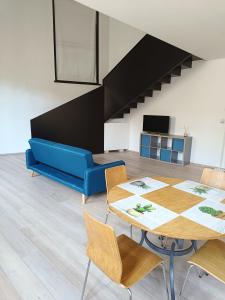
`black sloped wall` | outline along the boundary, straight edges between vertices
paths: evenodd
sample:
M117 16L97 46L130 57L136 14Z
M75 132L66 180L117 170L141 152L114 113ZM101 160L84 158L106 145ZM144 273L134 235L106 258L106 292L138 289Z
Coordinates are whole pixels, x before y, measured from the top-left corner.
M91 151L95 154L104 152L104 87L100 87L58 107L31 120L31 133L32 137L36 137L87 149Z

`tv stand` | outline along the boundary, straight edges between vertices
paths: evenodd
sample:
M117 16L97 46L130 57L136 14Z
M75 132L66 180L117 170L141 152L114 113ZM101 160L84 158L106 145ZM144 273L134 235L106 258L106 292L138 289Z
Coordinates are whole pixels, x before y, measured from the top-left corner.
M158 160L169 163L182 165L186 165L190 163L191 150L192 142L192 137L186 137L179 135L162 134L142 132L140 139L140 156L152 159Z

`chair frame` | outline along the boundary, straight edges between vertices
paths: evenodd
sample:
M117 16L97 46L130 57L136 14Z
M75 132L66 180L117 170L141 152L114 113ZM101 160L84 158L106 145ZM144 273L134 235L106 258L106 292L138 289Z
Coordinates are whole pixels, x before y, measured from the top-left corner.
M209 274L205 271L203 270L199 267L193 264L190 264L190 265L187 271L184 282L183 283L182 287L179 294L179 298L181 298L182 295L187 283L188 279L189 276L191 271L194 267L198 269L200 269L199 278L201 278L205 275L208 276Z
M180 292L179 297L180 299L181 297L187 282L188 278L190 274L190 270L191 271L193 267L197 267L193 264L191 264L188 269L187 273L185 277L185 279Z
M89 258L86 270L84 282L83 286L80 300L84 300L84 296L87 284L89 272L90 272L91 260ZM167 284L166 273L166 267L164 262L163 262L158 266L161 266L163 275L163 280L166 288L167 300L169 300L169 293ZM131 289L126 287L121 284L120 285L121 287L126 289L128 293L129 297L129 300L132 300L133 298L132 292Z
M204 168L202 174L200 182L203 184L217 188L225 190L225 175L224 171L223 171L219 169Z
M110 226L98 221L85 212L84 215L88 239L87 251L88 261L84 282L80 299L83 300L89 275L91 262L97 265L96 266L100 265L99 269L108 276L111 280L127 290L129 296L129 300L132 300L132 292L130 289L131 286L159 266L161 266L162 270L163 279L165 284L167 296L168 300L169 300L169 294L167 286L166 273L166 269L164 261L159 257L152 265L149 270L147 269L145 271L141 276L137 277L132 282L132 280L128 283L122 281L123 270L123 262L121 254L121 250L119 248L119 242L118 237L116 237L114 229ZM107 260L102 260L102 255L106 254ZM123 239L126 238L131 241L131 239L124 235ZM135 241L135 243L138 248L138 244ZM125 251L129 251L128 247ZM104 236L104 241L101 240Z
M108 195L108 194L110 190L108 190L107 179L107 168L105 171L106 184L107 190L107 210L104 223L107 224L109 216L111 212L109 208ZM130 226L130 237L133 238L133 227L131 223ZM124 168L126 171L126 166L124 165L120 166L116 166L111 168ZM128 181L128 177L127 175L127 179Z
M196 269L200 269L199 278L201 278L205 275L208 276L209 274L204 270L200 267L192 263L192 265L191 263L187 271L183 284L179 294L179 298L181 298L182 295L187 283L191 270L195 267Z

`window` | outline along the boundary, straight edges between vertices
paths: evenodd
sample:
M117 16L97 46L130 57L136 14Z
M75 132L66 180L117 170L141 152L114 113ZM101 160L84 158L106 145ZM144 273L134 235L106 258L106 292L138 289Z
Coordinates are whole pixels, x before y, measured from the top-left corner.
M99 53L98 49L99 37L99 16L97 12L72 0L53 0L53 20L54 42L55 76L55 81L60 82L87 84L99 84L99 59L98 57Z

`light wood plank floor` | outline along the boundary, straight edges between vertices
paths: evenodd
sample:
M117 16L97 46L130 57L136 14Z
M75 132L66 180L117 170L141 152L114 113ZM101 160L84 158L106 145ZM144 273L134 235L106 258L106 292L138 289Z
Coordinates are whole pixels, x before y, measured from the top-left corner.
M29 171L25 169L24 154L12 155L0 156L0 300L79 300L82 285L84 277L87 260L85 253L86 236L82 216L84 206L81 205L81 194L42 176L32 178ZM129 175L134 176L157 175L176 177L199 180L202 171L201 167L192 165L184 167L166 164L139 158L137 153L127 152L96 155L96 161L101 163L121 159L126 161ZM198 279L198 271L192 271L183 299L214 300L225 300L225 286L209 276ZM92 265L86 292L86 300L105 300L128 299L126 292L113 283L94 266ZM161 278L161 270L156 270L132 288L135 300L159 300L166 299ZM90 197L85 208L102 221L105 216L105 194ZM183 281L187 267L184 257L176 259L176 268L175 279L177 292L179 290ZM115 229L117 233L124 233L129 235L128 225L120 220L115 216L110 216L109 222ZM139 242L140 236L139 231L135 230L134 238ZM157 240L157 236L152 238Z

